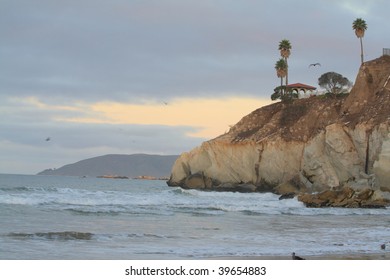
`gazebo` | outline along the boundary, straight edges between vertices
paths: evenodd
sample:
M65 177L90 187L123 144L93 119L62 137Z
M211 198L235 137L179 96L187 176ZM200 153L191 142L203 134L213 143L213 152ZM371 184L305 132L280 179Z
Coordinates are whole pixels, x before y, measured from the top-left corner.
M316 87L315 87L308 85L300 83L293 83L295 84L291 84L287 85L287 88L291 90L293 93L294 91L298 94L302 93L305 94L308 92L310 95L314 93L312 92L316 90Z

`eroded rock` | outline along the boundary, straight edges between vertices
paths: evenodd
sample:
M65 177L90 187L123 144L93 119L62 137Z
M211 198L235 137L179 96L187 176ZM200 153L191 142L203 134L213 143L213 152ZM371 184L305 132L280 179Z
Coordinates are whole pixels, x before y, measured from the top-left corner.
M296 100L291 103L275 103L258 109L243 118L225 134L206 142L192 150L181 155L173 166L169 185L205 189L237 191L238 186L251 186L241 188L246 191L270 191L281 194L292 192L297 193L307 193L320 192L321 196L313 196L311 201L306 202L311 205L349 207L367 207L375 204L366 204L361 201L371 201L377 191L390 191L390 110L390 83L385 83L390 75L390 57L382 57L376 60L364 63L360 70L350 95L336 98L327 98L322 96ZM298 178L303 187L292 182L294 178ZM342 186L349 187L355 191L351 198L349 189ZM361 193L367 187L374 190ZM198 177L192 174L202 174L203 179ZM305 195L299 196L303 199L310 199ZM359 184L359 192L353 188ZM358 197L354 193L360 193Z

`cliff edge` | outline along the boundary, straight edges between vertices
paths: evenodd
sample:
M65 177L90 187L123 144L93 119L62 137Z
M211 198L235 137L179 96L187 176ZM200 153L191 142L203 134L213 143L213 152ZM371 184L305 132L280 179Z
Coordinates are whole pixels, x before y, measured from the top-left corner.
M360 190L368 188L380 192L390 194L390 131L389 127L390 113L390 56L383 56L375 60L364 63L360 69L353 88L348 96L332 97L318 96L286 102L275 103L258 109L244 117L225 134L204 143L189 152L183 153L174 163L168 185L209 190L258 191L269 191L282 194L287 192L300 193L311 193L332 190L339 190L344 187Z

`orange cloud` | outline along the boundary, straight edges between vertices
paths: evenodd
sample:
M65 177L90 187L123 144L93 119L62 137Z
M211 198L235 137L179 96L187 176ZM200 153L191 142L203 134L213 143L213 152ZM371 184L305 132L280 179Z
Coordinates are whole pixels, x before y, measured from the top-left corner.
M259 107L269 104L271 101L262 98L236 97L226 98L193 99L187 98L174 99L167 104L163 103L143 104L130 104L114 102L101 102L90 105L91 113L88 118L83 118L61 119L66 121L91 123L134 124L155 125L182 126L190 126L198 128L197 132L188 135L193 137L212 138L217 136L228 130L230 125L237 123L241 118Z

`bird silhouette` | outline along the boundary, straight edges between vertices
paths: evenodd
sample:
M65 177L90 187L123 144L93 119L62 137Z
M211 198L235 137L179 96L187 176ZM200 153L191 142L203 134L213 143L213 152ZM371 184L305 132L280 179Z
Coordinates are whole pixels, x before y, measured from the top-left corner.
M309 68L313 66L315 67L316 66L321 66L321 64L319 63L313 63L309 65Z
M52 138L48 137L44 140L46 141L50 141L51 139Z
M296 255L294 251L292 254L292 260L305 260L305 259L301 257Z

